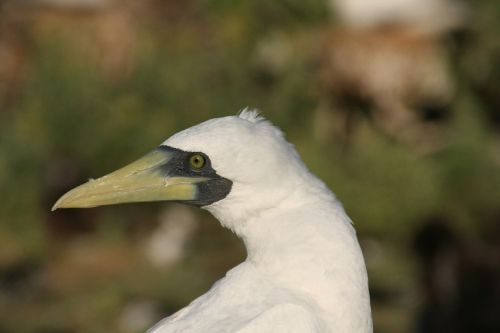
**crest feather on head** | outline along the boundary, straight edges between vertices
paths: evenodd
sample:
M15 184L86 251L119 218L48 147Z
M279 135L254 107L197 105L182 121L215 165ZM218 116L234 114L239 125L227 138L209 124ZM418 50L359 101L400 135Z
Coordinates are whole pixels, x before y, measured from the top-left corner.
M257 123L262 121L266 121L264 117L260 115L260 111L259 110L246 107L239 112L238 115L239 118L246 120L253 123Z

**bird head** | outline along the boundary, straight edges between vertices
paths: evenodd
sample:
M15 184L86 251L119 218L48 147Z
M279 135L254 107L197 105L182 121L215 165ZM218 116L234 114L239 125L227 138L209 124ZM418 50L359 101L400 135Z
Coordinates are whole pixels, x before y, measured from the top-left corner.
M239 219L243 216L255 214L264 209L274 206L296 189L305 168L293 146L285 140L281 131L259 115L257 111L245 110L238 115L212 119L182 131L170 137L154 150L140 159L114 172L79 186L65 194L55 203L53 210L60 208L83 208L131 202L160 201L177 201L200 206L209 210L221 220Z

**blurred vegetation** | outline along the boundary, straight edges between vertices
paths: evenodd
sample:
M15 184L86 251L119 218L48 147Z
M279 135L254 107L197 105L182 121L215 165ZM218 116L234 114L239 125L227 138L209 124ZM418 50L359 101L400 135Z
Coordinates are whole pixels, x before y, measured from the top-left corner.
M452 114L441 125L441 147L428 153L379 131L367 116L360 119L347 144L334 135L318 135L318 111L325 108L331 97L322 87L315 66L321 36L335 26L323 1L225 1L181 1L151 2L152 10L133 12L133 35L116 36L118 44L133 41L124 62L102 64L103 54L116 49L100 49L93 39L95 22L67 24L63 12L42 20L27 9L13 21L21 27L6 39L19 38L25 63L19 76L18 89L0 101L0 244L0 332L125 332L120 320L129 304L150 304L151 322L132 330L140 330L191 301L246 256L239 241L206 213L193 209L202 222L198 224L180 260L167 267L156 267L146 259L142 246L158 225L160 214L174 205L157 203L98 208L91 211L50 211L51 205L66 190L91 177L97 177L140 157L177 131L210 118L233 114L245 106L258 107L264 115L285 131L289 140L294 143L308 166L332 187L355 223L367 256L376 332L412 332L422 298L419 291L420 265L411 247L416 230L430 217L443 216L464 243L480 245L485 243L492 225L500 223L500 77L499 2L482 0L473 3L474 16L466 32L449 40L452 58L450 66L458 88L449 107ZM272 67L262 57L264 44L277 39L287 51ZM6 81L0 87L11 87Z

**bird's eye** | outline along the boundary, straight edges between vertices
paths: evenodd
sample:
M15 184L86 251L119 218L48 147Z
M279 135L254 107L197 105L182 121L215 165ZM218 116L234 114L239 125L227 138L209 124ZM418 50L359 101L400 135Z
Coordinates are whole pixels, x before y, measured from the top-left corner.
M191 155L189 160L190 166L194 169L200 169L204 167L206 163L205 157L203 155L196 153Z

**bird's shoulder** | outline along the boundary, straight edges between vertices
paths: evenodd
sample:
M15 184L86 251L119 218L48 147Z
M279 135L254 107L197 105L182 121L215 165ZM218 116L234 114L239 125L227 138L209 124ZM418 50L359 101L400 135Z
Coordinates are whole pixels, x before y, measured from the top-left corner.
M240 333L272 333L304 333L325 332L320 321L311 310L302 305L291 303L281 303L270 308L260 314L235 332Z
M248 322L267 309L267 302L272 301L276 302L280 296L276 294L274 286L268 285L264 279L247 263L243 263L228 272L224 278L216 282L210 290L179 311L157 323L148 333L195 332L235 332L241 323Z

